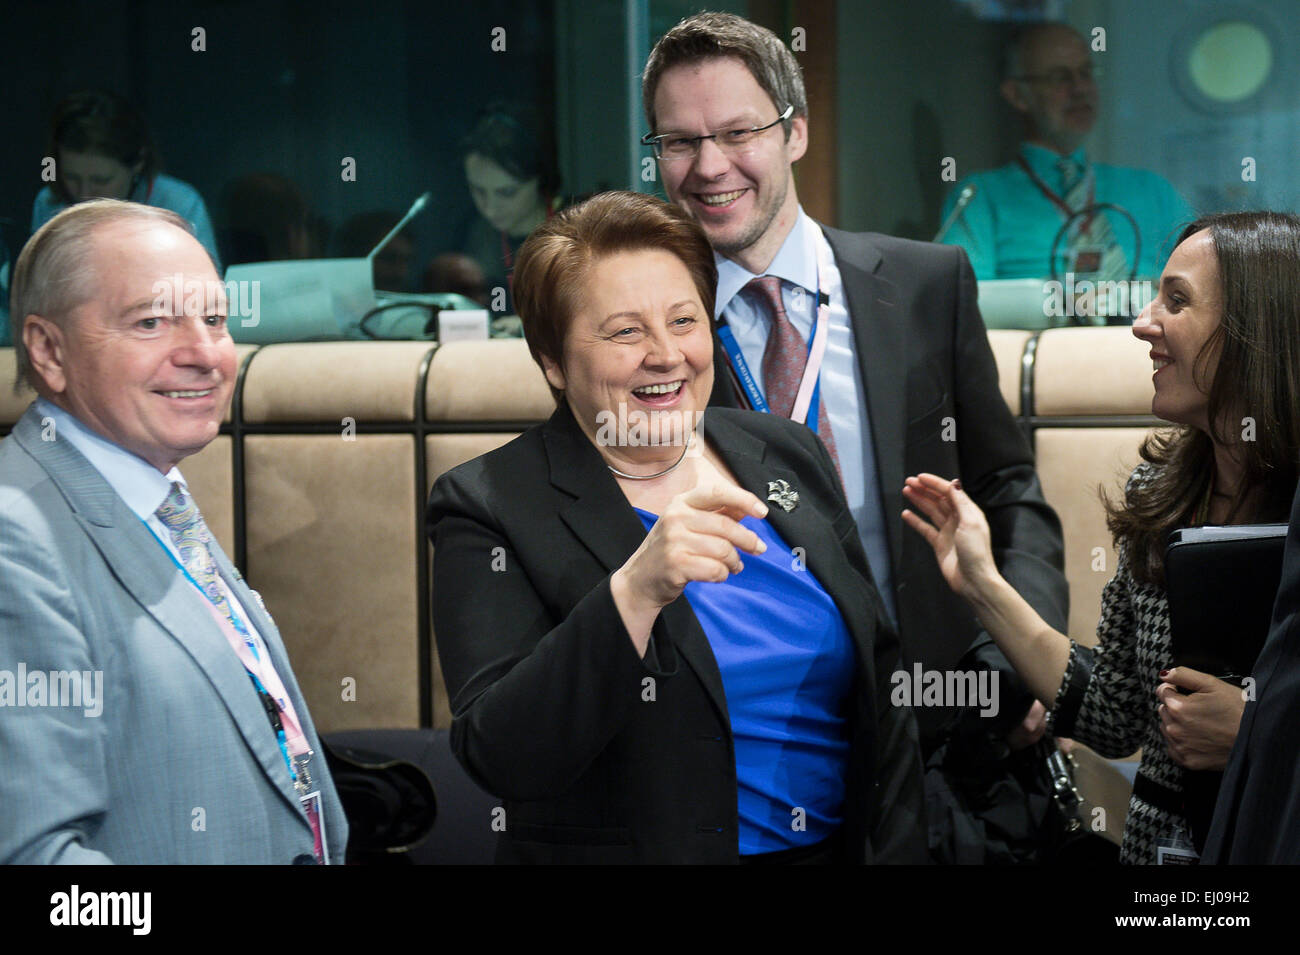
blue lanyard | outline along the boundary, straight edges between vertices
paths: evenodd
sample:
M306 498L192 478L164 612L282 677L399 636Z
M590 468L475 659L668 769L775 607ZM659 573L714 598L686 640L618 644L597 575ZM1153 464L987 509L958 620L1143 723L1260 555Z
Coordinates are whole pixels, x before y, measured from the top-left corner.
M770 413L770 409L725 318L720 317L717 331L724 348L752 409L762 413ZM820 376L819 374L810 402L806 423L815 433L817 430L820 389ZM808 342L808 354L810 354L815 336L818 318L815 314Z
M717 333L729 360L735 376L752 410L770 414L770 408L724 316L720 315L717 321ZM818 290L811 328L807 340L806 362L811 354L821 316L821 306L829 306L829 295L824 286L823 249L818 245ZM820 368L818 368L806 418L804 423L816 433L819 419L820 381Z

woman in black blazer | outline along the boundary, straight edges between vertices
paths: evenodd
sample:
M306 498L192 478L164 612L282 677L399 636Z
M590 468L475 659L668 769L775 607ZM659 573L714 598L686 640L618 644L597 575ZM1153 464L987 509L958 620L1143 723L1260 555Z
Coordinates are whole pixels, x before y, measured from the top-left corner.
M925 862L920 760L912 711L890 705L891 677L898 668L898 642L876 591L830 455L811 430L777 415L705 407L713 384L712 312L716 273L707 239L682 211L644 195L610 192L560 214L539 229L521 251L515 274L516 301L533 354L558 397L554 416L510 444L442 475L432 491L427 522L435 548L434 625L453 713L452 747L467 772L506 803L499 862Z

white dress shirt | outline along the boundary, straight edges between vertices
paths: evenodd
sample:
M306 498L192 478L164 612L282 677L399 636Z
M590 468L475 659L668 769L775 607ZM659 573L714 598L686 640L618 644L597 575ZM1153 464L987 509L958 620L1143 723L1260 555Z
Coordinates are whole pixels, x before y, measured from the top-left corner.
M868 408L841 276L825 234L800 206L795 225L765 273L780 278L787 318L808 342L815 314L818 289L818 246L822 249L827 268L823 283L830 299L827 347L820 374L820 400L825 406L836 444L848 505L857 525L872 573L890 614L897 620L888 547ZM758 386L762 387L762 359L772 321L765 308L756 307L751 296L738 294L757 275L715 252L719 276L714 318L724 317Z

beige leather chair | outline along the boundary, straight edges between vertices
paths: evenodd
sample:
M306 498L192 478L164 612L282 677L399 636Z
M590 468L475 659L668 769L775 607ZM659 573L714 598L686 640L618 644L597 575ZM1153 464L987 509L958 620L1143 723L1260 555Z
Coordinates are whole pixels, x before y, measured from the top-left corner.
M554 406L544 380L521 340L432 345L420 342L323 343L241 347L242 381L225 434L182 466L213 531L263 596L283 632L314 715L322 729L447 727L451 718L429 620L430 552L424 532L424 504L433 481L444 471L504 443L550 414ZM1045 494L1063 520L1071 598L1070 635L1093 643L1101 589L1114 570L1114 557L1097 493L1098 485L1117 495L1151 424L1148 350L1121 327L989 332L1004 398L1033 438ZM32 397L12 395L13 351L0 348L0 435L7 432Z
M1101 502L1102 492L1115 501L1121 498L1126 478L1138 461L1138 447L1156 423L1150 412L1153 390L1148 347L1133 337L1127 328L1053 328L1038 336L1033 363L1031 423L1038 470L1046 498L1061 518L1066 551L1066 571L1071 597L1069 636L1088 645L1094 645L1102 589L1114 573L1115 557Z

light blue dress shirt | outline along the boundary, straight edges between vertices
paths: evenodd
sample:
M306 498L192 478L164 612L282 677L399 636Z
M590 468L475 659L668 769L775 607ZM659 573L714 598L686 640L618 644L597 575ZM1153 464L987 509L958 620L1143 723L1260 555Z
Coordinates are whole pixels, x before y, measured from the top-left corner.
M172 482L178 482L188 491L188 487L179 469L174 467L165 475L136 455L109 441L85 426L71 414L43 398L38 398L34 407L46 426L52 422L51 436L55 440L67 440L95 469L136 516L144 522L180 565L184 565L169 530L156 513L170 493ZM268 659L265 645L248 612L226 581L218 574L218 586L224 588L228 600L238 609L261 658Z
M828 341L820 376L820 400L825 406L836 445L849 508L856 522L874 579L893 618L897 620L883 509L867 403L841 276L823 231L800 207L795 224L765 274L782 278L782 295L789 320L807 342L815 315L818 287L818 245L822 247L828 268L824 283L830 299ZM719 275L714 317L724 316L758 385L762 386L762 357L772 322L766 311L755 306L750 295L737 294L756 276L735 262L714 253Z
M212 223L202 197L190 184L160 173L154 178L151 189L148 183L141 182L128 198L132 201L170 210L190 222L195 231L195 236L213 258L217 271L221 272L220 259ZM42 225L67 206L58 200L51 187L47 185L38 193L33 206L31 229L33 233Z
M976 193L943 241L965 248L978 280L1017 278L1045 278L1050 276L1049 258L1054 238L1066 219L1063 214L1043 193L1016 162L995 169L976 173L959 182L946 199L942 217L944 222L967 183L975 185ZM1092 163L1096 203L1110 203L1126 209L1135 219L1141 236L1141 255L1137 262L1137 277L1158 277L1178 232L1194 218L1193 211L1167 180L1148 170ZM1058 165L1061 155L1035 144L1023 143L1019 152L1036 175L1059 196L1063 189L1063 175ZM1125 217L1111 210L1102 211L1131 266L1134 260L1134 230ZM1082 165L1089 163L1082 147L1069 157Z

